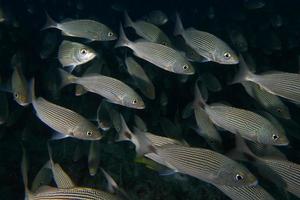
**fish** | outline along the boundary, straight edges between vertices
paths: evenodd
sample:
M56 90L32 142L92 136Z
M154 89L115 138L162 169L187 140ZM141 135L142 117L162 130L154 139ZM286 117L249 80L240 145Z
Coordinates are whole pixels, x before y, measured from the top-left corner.
M50 161L47 161L42 167L36 175L32 183L31 187L31 191L34 192L38 190L38 188L39 188L44 185L49 185L51 183L53 176Z
M7 97L5 93L4 92L0 92L0 125L5 124L9 117L9 105Z
M19 54L19 53L15 53L11 60L11 64L13 68L13 71L11 79L11 87L14 98L17 103L22 106L28 106L30 103L29 90L27 81L22 71L21 64L22 55Z
M95 176L97 173L99 167L100 161L100 143L97 141L91 141L90 144L88 159L89 173L91 176Z
M146 15L142 18L144 19L148 22L155 25L160 26L166 24L168 22L168 18L166 14L160 10L153 10L151 11Z
M276 116L285 119L291 119L290 113L288 108L282 101L279 97L273 94L268 92L262 88L257 84L253 82L247 81L241 83L245 89L248 94L253 98L266 110Z
M137 115L134 115L134 122L136 127L140 130L144 132L146 132L148 129L146 123L144 122L142 118Z
M174 171L192 176L201 180L209 183L222 185L239 187L246 186L252 186L257 185L258 182L256 178L248 169L227 157L221 154L211 150L202 148L188 147L182 146L180 145L168 144L160 147L156 147L157 151L157 155L154 153L149 153L144 156L156 161L157 156L164 162L160 163L164 165L166 163L174 169Z
M126 11L124 15L125 17L125 27L131 27L135 30L138 35L147 40L151 42L160 44L171 47L171 42L167 35L158 27L152 24L142 20L137 21L133 22L130 17L129 17L127 12Z
M160 44L149 42L135 42L129 41L124 32L122 25L120 25L120 36L118 41L114 47L127 47L133 50L136 56L145 60L167 71L175 73L182 74L191 75L195 73L193 66L177 51L169 47Z
M202 106L212 122L216 125L232 133L236 134L240 134L244 138L256 142L263 144L268 144L277 145L281 146L290 144L284 132L278 130L269 120L262 116L251 111L222 104L218 103L218 104L207 105L203 99L202 99L200 91L196 83L195 85L195 95L198 99L197 103L201 108Z
M236 141L236 149L232 152L236 154L241 154L241 156L247 155L251 158L247 157L258 169L261 175L266 176L277 185L280 187L282 187L296 196L300 199L300 165L285 159L286 158L281 158L277 156L273 157L272 155L268 156L260 157L251 152L247 145L243 139L237 136ZM234 155L238 157L240 155Z
M240 59L239 71L236 75L232 83L241 83L247 81L253 82L259 85L263 89L272 94L279 96L297 103L300 103L300 74L296 73L292 73L276 71L272 71L266 72L262 74L255 74L251 72L248 68L246 63L241 54Z
M60 44L58 52L58 58L63 67L71 67L71 71L73 71L73 70L76 66L84 64L94 59L97 55L95 51L91 48L83 44L75 42L65 40Z
M100 190L84 187L80 187L72 185L71 187L67 187L65 180L57 179L55 181L58 186L64 186L64 188L45 186L40 187L37 191L33 192L29 190L28 185L28 174L27 176L28 168L28 163L25 152L23 155L21 166L23 181L25 189L25 199L32 200L42 200L40 199L49 200L54 198L57 199L78 199L87 200L91 199L110 200L119 200L120 198L116 195ZM58 167L52 170L56 174L63 174L66 175L59 178L66 178L71 180L68 176L58 164Z
M102 129L104 131L109 131L111 129L112 125L111 119L110 108L107 101L103 100L102 101L99 105L97 111L97 119L98 127Z
M51 28L55 28L61 30L63 35L73 37L83 38L88 40L91 41L108 41L115 40L117 39L117 35L110 28L103 24L99 22L92 20L84 19L76 20L72 20L59 23L54 21L46 12L47 21L43 28L40 30L43 30Z
M187 44L192 48L200 55L206 58L206 61L210 61L215 62L221 64L231 65L239 63L239 59L235 52L223 41L217 37L207 32L197 30L193 28L189 28L185 30L178 14L176 14L176 24L174 34L177 35L181 35L184 39L186 43Z
M100 75L89 75L82 77L77 77L64 71L65 70L59 69L62 78L62 82L61 87L71 84L77 84L81 85L88 91L102 96L106 98L109 102L132 108L139 109L144 109L145 105L142 99L134 90L124 83L114 78L106 76Z
M127 68L128 73L132 76L135 81L136 85L143 94L150 99L155 99L155 88L152 82L147 75L143 69L135 59L131 57L127 57L126 56L125 61Z
M56 104L52 103L41 97L36 97L34 89L35 79L33 78L31 82L31 94L32 104L38 118L47 125L58 133L53 139L60 139L66 137L73 137L78 139L89 140L98 140L102 138L102 134L98 131L97 127L85 118L79 114L69 109Z
M223 185L215 185L215 186L230 198L233 200L250 200L248 199L255 200L275 200L272 195L267 192L264 188L259 185L258 185L254 187L249 186L241 187L234 187Z

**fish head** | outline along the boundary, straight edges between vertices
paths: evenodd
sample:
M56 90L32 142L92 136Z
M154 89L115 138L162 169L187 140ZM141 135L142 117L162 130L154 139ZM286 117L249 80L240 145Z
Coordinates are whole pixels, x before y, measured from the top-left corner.
M83 121L85 122L77 123L79 124L75 127L74 128L72 132L72 136L78 138L78 139L87 140L98 140L102 138L102 135L96 127L95 125L88 121Z
M257 134L257 140L259 143L271 145L284 146L289 144L289 141L286 136L284 132L284 130L277 130L277 128L271 124L269 126L265 126L261 128Z
M97 54L93 49L86 46L80 46L76 51L75 57L76 55L76 61L77 59L80 63L84 63L89 61L95 58Z
M30 102L28 94L26 93L16 91L13 93L15 101L20 105L22 106L26 106L29 105L29 101Z
M173 72L180 74L182 74L191 75L195 73L194 67L193 67L191 63L190 63L184 59L183 61L180 61L180 59L178 59L177 62L176 61L172 67L173 68Z
M99 33L97 39L97 40L104 41L109 41L116 40L118 37L116 33L111 30L111 29L107 27L108 28L106 28L103 30L99 31Z
M220 168L218 172L217 180L218 184L221 184L235 187L246 186L253 186L257 184L257 180L256 178L247 168L240 164L234 161L228 161L230 162L225 162Z
M221 64L238 64L239 62L239 57L237 55L227 44L223 43L223 45L220 45L220 46L224 47L217 50L216 51L214 57L215 57L215 61Z
M127 95L123 97L122 102L123 105L127 107L138 109L144 109L145 107L144 101L142 99L139 95L135 93L136 94L131 95L127 94Z

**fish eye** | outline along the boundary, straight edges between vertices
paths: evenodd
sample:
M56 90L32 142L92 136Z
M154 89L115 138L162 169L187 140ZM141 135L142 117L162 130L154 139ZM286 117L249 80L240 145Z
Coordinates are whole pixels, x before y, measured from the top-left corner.
M110 37L113 36L113 32L108 32L108 36Z
M239 181L243 179L243 178L244 177L239 174L237 174L235 178L238 182Z
M87 54L87 50L84 48L80 50L80 52L82 55L86 55Z
M282 112L282 109L281 108L277 108L277 112L280 113Z
M278 135L274 134L273 133L272 138L275 142L279 137Z
M19 94L18 93L14 93L14 97L17 98L19 98Z
M92 132L91 131L87 131L86 134L87 136L91 136L92 134Z
M227 52L225 52L224 55L225 58L228 59L231 57L231 54Z
M137 104L137 100L135 98L133 101L132 99L132 104Z
M188 65L184 64L186 65L183 65L183 69L186 70L188 69Z

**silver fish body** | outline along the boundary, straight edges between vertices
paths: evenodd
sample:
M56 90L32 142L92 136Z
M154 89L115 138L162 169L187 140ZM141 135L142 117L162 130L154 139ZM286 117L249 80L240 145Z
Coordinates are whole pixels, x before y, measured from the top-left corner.
M71 66L75 67L82 64L86 63L90 61L96 57L96 52L91 48L83 44L64 40L61 44L58 51L58 58L63 67Z
M232 186L236 186L240 187L245 186L256 185L257 181L255 177L246 168L232 160L223 155L208 149L198 148L186 147L179 145L164 145L158 148L157 149L157 153L161 158L165 162L174 167L178 172L192 176L209 183L223 185Z
M92 20L87 20L83 19L79 20L72 20L60 23L58 23L54 21L47 15L47 20L48 20L46 24L42 30L50 28L56 28L62 31L62 34L68 36L74 37L85 38L91 41L108 41L117 39L117 36L110 28L103 24L99 22Z
M163 45L150 42L132 42L128 40L126 36L122 27L120 29L120 37L115 47L120 47L125 46L133 50L135 55L165 70L176 73L180 74L184 74L191 75L195 73L193 67L180 53L173 49L169 47Z
M222 105L212 105L210 106L205 106L205 111L209 116L213 123L222 128L235 134L239 134L246 139L264 144L281 145L288 145L288 140L284 133L278 131L274 125L270 121L263 117L253 112L242 109L236 108L230 106Z

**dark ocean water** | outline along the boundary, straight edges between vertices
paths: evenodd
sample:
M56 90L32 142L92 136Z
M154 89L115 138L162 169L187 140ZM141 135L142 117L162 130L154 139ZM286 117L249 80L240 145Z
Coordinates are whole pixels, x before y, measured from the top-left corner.
M130 17L136 20L153 10L160 10L169 16L169 22L160 28L169 36L173 37L175 11L179 12L184 22L185 27L192 27L214 34L229 44L234 50L238 51L232 44L227 31L231 27L237 27L247 39L249 52L255 60L257 72L276 70L288 72L300 73L300 3L292 0L282 1L265 1L266 5L258 9L246 9L243 0L217 0L205 1L177 0L171 1L147 0L125 1L79 0L0 0L0 6L5 14L5 22L0 24L0 76L2 80L9 80L12 70L10 66L11 58L16 52L22 52L24 56L22 67L27 80L36 76L37 84L36 89L39 96L73 110L88 118L93 117L102 98L91 93L78 97L72 95L74 87L69 86L57 94L58 86L50 83L59 82L56 68L61 66L57 58L57 49L64 37L55 29L40 31L46 21L45 10L56 22L68 19L95 19L108 26L118 34L119 25L123 20L123 13L117 10L128 10ZM135 156L134 145L128 142L112 143L116 133L112 129L100 142L100 164L116 181L119 185L132 199L155 200L213 200L230 199L212 185L188 176L160 176L157 172L147 168L143 165L134 162ZM47 148L47 140L51 138L52 130L37 118L31 105L22 108L15 102L12 95L7 93L9 105L9 120L0 126L0 199L15 200L24 199L24 189L20 167L22 155L21 143L25 148L30 162L29 178L31 182L38 171L49 158ZM134 112L143 118L151 132L186 140L192 146L209 148L205 141L193 131L185 126L177 133L164 133L160 125L160 118L164 117L182 124L189 123L178 116L187 103L193 101L193 88L197 75L191 77L184 83L180 81L181 75L172 74L139 59L146 72L153 75L152 80L156 89L157 99L152 101L143 97L146 103L146 110L135 110L119 107L128 122L129 128L133 127L132 118ZM68 139L52 141L55 162L60 163L77 185L106 189L106 183L104 177L100 172L92 178L88 172L87 156L90 142ZM237 66L231 67L210 62L193 64L198 74L209 72L215 75L222 83L223 89L218 92L209 94L209 102L227 102L234 106L254 111L260 109L255 101L246 93L241 84L231 85L227 84L236 72ZM292 162L300 163L300 107L283 99L290 111L293 121L281 120L290 141L290 146L280 148ZM112 76L133 85L129 75L115 56L123 57L124 53L122 49L114 49L115 40L108 42L93 42L88 45L101 54ZM286 199L272 183L262 180L262 186L278 200ZM225 150L232 149L234 142L234 134L221 132ZM80 145L83 156L76 162L72 160L77 145ZM168 98L167 106L160 106L159 98L164 91ZM272 25L272 21L279 15L283 23L278 27ZM42 44L47 34L50 34L49 49ZM41 50L50 50L46 59L41 59ZM128 34L130 38L138 37L129 29ZM287 199L298 199L294 196L289 194ZM212 8L215 16L210 17Z

